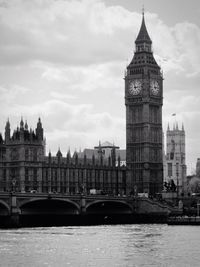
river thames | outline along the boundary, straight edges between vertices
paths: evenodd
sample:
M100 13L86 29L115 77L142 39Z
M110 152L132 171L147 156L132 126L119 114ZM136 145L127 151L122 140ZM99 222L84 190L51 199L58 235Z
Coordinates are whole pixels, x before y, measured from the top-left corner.
M154 224L136 224L134 225L113 225L70 227L44 227L36 228L4 229L0 229L0 266L100 266L169 266L200 266L200 255L199 251L200 245L200 226L173 226Z

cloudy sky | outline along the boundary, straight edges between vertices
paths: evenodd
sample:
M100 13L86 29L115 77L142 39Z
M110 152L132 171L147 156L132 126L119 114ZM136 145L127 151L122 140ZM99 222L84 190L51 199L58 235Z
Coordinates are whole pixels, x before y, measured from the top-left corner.
M134 49L134 42L141 24L141 10L144 3L146 24L153 43L154 54L164 73L164 90L163 127L165 132L169 121L172 128L175 118L170 115L176 113L176 119L180 125L184 122L186 133L186 155L189 174L195 166L197 157L200 157L200 19L200 0L175 0L171 1L149 0L63 0L0 0L0 131L4 133L5 122L9 116L12 130L16 128L22 115L30 127L35 128L39 115L42 119L48 148L55 154L59 146L64 155L69 147L73 150L97 145L99 140L112 142L125 149L125 124L124 83L123 79L125 67L132 57Z

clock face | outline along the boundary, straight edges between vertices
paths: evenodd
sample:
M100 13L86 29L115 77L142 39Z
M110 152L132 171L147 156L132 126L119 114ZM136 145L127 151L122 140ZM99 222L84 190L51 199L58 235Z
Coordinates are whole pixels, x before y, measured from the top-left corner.
M129 93L132 95L137 95L141 92L142 84L140 80L136 79L137 80L132 80L134 81L130 82L129 87Z
M159 91L159 85L157 80L151 80L150 83L150 89L153 95L158 95Z

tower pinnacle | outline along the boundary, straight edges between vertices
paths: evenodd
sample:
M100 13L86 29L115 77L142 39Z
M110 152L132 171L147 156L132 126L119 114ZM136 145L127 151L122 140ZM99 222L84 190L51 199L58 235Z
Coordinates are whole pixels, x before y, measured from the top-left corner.
M144 9L142 12L142 23L140 29L140 30L137 37L135 41L136 45L141 44L147 43L148 44L152 44L152 42L150 38L146 27L144 13Z
M145 8L144 10L144 5L143 3L142 10L142 14L144 18L144 14Z

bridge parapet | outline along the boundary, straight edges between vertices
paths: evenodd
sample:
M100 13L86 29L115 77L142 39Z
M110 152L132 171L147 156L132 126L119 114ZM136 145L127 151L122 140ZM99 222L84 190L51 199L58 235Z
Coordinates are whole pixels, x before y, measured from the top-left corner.
M146 198L117 196L97 195L92 195L76 194L72 195L64 194L30 193L7 193L0 194L0 216L10 216L11 220L11 225L17 226L19 222L19 217L31 215L33 216L40 215L46 216L47 215L55 216L60 215L66 216L87 215L111 215L118 216L118 218L123 217L122 215L133 216L130 218L137 218L137 216L145 215L154 216L160 215L167 216L172 212L173 208L163 203Z
M136 208L138 214L162 214L167 216L172 212L178 209L169 206L169 205L160 202L156 200L152 200L148 198L137 198L136 203L137 203Z

